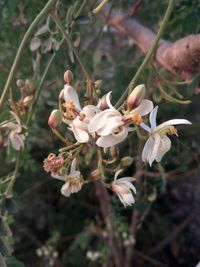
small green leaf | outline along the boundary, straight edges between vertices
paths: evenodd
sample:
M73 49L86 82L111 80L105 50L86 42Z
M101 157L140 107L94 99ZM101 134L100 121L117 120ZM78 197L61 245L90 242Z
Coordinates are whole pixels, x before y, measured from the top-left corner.
M5 261L7 265L7 267L25 267L25 265L21 262L14 258L15 257L9 256L11 257L5 257Z

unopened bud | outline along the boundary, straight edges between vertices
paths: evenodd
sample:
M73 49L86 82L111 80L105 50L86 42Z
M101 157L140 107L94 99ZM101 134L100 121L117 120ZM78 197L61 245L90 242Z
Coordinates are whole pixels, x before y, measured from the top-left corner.
M25 84L25 88L27 92L27 93L32 94L34 94L36 89L34 84L33 83L30 79L26 79Z
M48 120L48 125L52 128L56 128L62 121L62 117L60 111L57 109L56 109L52 111Z
M94 82L95 88L97 89L101 88L103 81L102 80L98 80Z
M28 106L29 104L33 99L33 95L28 95L30 96L26 96L23 100L23 104L24 106Z
M72 85L73 81L74 81L74 77L72 72L69 70L67 70L64 74L64 80L67 84Z
M123 166L123 167L131 165L133 162L133 158L129 156L124 157L122 158L120 164L121 162L121 166Z
M132 92L129 96L127 100L128 109L131 110L135 108L140 104L144 97L146 92L145 85L143 84L136 86Z
M18 79L16 82L17 87L21 88L24 87L25 84L23 80L22 79Z

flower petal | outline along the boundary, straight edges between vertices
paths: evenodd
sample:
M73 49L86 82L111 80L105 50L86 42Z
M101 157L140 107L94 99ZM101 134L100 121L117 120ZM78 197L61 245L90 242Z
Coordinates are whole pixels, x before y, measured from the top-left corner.
M142 152L142 161L144 162L148 162L149 160L149 156L153 148L154 142L153 138L150 136L146 142Z
M77 109L81 110L81 108L79 100L78 95L75 89L67 84L64 85L64 90L63 95L64 93L64 99L66 103L69 102L73 102L73 103Z
M66 182L65 182L63 186L61 188L61 192L64 196L69 197L71 193L70 186L70 182L68 181Z
M130 114L137 114L141 116L144 116L148 114L152 111L153 107L153 102L149 100L145 99L143 99L138 107L131 111Z
M156 120L158 108L158 106L156 106L151 112L149 117L151 128L152 129L154 129L156 126Z
M162 138L161 136L160 143L157 153L156 158L155 158L157 162L160 162L162 158L165 154L165 153L169 151L171 147L171 141L165 134Z
M73 132L76 140L81 143L87 143L89 140L89 135L86 130L76 127L74 124L71 124L71 129Z
M127 137L128 133L128 128L124 127L123 127L122 131L121 131L117 134L112 134L105 136L103 136L99 137L96 143L99 147L111 147L117 144L122 142Z
M171 126L181 124L191 124L191 122L185 119L171 119L173 120L169 120L161 124L154 129L156 131L162 130L161 129L166 127L167 126Z
M74 158L71 164L70 173L70 174L75 172L76 170L76 158Z
M154 140L153 148L149 156L149 165L151 166L153 162L156 158L158 151L160 143L160 139L161 139L159 134L155 134L153 138Z

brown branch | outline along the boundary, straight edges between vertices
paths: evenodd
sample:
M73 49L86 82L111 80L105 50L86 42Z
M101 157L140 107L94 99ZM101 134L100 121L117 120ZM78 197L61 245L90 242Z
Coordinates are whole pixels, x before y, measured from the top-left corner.
M159 43L157 50L155 54L155 61L173 74L179 74L183 80L187 80L191 79L195 73L200 72L200 34L193 34L180 39L173 43L162 39ZM151 46L156 36L154 32L150 29L144 26L136 20L131 17L126 15L113 12L108 24L116 28L119 32L131 38L134 42L141 50L145 54L147 53Z
M193 211L185 220L172 231L171 232L168 236L157 245L149 251L148 255L151 255L156 253L160 251L166 246L174 239L176 238L178 234L183 231L194 218L197 214L197 212Z
M100 207L102 215L108 231L108 236L110 248L112 251L113 256L115 263L115 267L122 267L123 265L123 256L122 249L120 246L117 233L113 226L112 219L110 212L110 206L109 208L110 198L106 188L104 187L100 181L97 181L95 184L96 190L96 194L98 198L100 203Z

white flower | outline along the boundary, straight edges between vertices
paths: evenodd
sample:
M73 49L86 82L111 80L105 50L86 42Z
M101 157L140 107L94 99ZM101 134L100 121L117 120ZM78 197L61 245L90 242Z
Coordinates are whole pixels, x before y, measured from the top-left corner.
M74 135L76 139L79 143L84 143L88 142L90 137L88 127L90 121L99 111L99 110L96 106L90 105L88 105L84 107L79 114L73 121L70 125L70 128L74 134Z
M14 112L10 111L11 114L14 118L16 122L17 123L12 122L8 122L3 125L2 128L7 128L9 131L9 136L8 134L9 140L12 146L15 150L19 151L19 150L24 148L24 144L25 136L22 132L22 126L20 121L18 117Z
M112 190L117 194L120 200L123 204L126 208L126 206L130 206L135 203L135 200L131 191L132 190L136 195L136 189L132 183L130 182L134 180L133 179L132 177L126 177L118 179L117 178L119 174L120 174L122 170L118 170L115 174L114 179L111 186L112 186Z
M68 85L65 85L63 93L64 98L66 105L66 106L69 110L71 112L75 115L75 117L72 121L68 121L68 123L70 127L69 129L73 132L76 139L78 143L84 143L88 142L90 137L88 129L88 125L91 119L100 111L99 108L93 105L89 105L85 106L82 110L79 101L78 96L75 90L75 89Z
M177 135L177 131L173 125L184 124L190 124L192 123L187 120L183 119L175 119L167 121L157 126L156 121L158 106L156 106L152 111L150 115L150 120L151 128L144 123L141 123L141 127L148 132L149 132L150 136L147 141L143 149L142 156L142 160L145 162L149 162L150 167L155 159L158 162L160 162L165 153L169 151L171 147L171 142L167 135Z
M111 91L106 97L107 104L109 108L95 115L91 120L88 126L88 129L90 133L94 135L96 133L99 137L97 140L96 144L100 147L105 147L103 148L111 147L123 141L131 130L129 126L130 125L125 124L122 114L114 108L110 102L110 97Z
M105 147L103 148L111 147L124 141L128 135L128 133L133 130L129 125L133 120L138 126L142 121L141 117L151 112L153 108L153 103L150 101L145 99L141 101L140 105L125 116L124 116L118 111L113 107L110 101L110 97L111 91L106 96L106 101L109 108L99 113L92 118L89 124L88 129L91 134L95 134L96 133L99 137L96 143L99 147Z
M76 170L76 158L74 158L74 160L72 162L70 172L68 175L58 176L60 175L53 175L51 176L57 179L65 181L64 185L61 188L61 192L64 196L69 197L71 193L76 193L81 190L83 183L84 183L80 171Z

